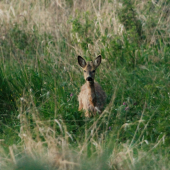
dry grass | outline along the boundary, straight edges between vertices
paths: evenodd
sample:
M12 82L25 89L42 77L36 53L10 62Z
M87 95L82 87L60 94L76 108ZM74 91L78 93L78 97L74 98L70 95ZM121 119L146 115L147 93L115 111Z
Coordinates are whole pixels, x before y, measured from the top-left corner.
M12 25L17 24L23 29L27 31L34 31L34 27L36 26L40 34L41 33L47 32L52 34L55 38L57 40L61 38L61 35L65 37L69 46L75 50L78 55L82 53L79 46L73 46L72 43L73 39L72 38L73 36L71 32L72 26L73 25L68 22L72 17L73 19L79 15L78 11L89 11L92 18L94 18L95 25L99 25L101 33L104 34L106 27L108 30L108 32L112 32L113 29L115 34L122 34L123 27L117 19L116 14L116 9L119 4L115 0L115 3L111 3L98 1L92 2L94 1L83 1L83 2L79 0L73 1L72 7L70 9L67 4L67 1L42 1L38 0L34 1L28 0L30 1L19 1L13 0L11 1L1 1L0 8L1 24L3 24L4 34ZM101 44L100 41L102 39L98 39L93 46L89 46L89 51L93 54L100 51ZM81 13L82 23L84 22L83 16L83 12ZM76 37L78 41L82 41L80 37ZM108 35L109 37L114 36L112 35ZM97 30L92 30L95 32Z
M11 169L12 166L15 169L21 168L25 170L30 170L27 166L31 165L30 169L38 167L46 169L57 169L66 170L81 169L83 170L87 168L93 169L95 168L100 170L105 169L127 170L136 169L138 164L143 169L147 168L147 163L146 165L142 164L143 161L150 160L150 155L151 151L160 146L160 144L164 143L165 137L164 135L156 144L152 145L152 148L147 152L138 148L138 145L143 146L143 144L148 144L148 141L143 139L140 143L132 146L133 138L131 142L128 139L126 143L119 143L115 142L119 139L119 133L121 133L121 128L119 132L113 131L110 135L111 140L109 142L106 146L106 137L108 132L105 132L98 136L98 131L101 125L99 121L105 117L105 113L110 114L109 109L109 105L96 121L92 125L90 128L85 130L85 135L83 143L77 140L77 147L72 147L70 141L73 141L73 136L69 133L65 124L61 119L57 119L46 121L41 121L40 114L35 105L33 96L30 89L30 95L22 97L19 104L18 102L19 113L18 117L20 121L20 131L18 134L21 140L17 145L15 144L9 146L9 152L4 151L2 146L0 149L1 152L0 157L0 164L2 169ZM88 146L91 145L95 148L91 149L93 153L89 161L88 156ZM166 159L164 163L160 161L160 165L164 169L166 169ZM153 154L151 160L155 162L157 161L157 156ZM122 125L123 129L127 125ZM138 126L143 122L139 122ZM50 125L53 121L53 126ZM108 146L109 149L105 148ZM138 131L138 128L135 130ZM157 165L154 166L157 168ZM149 122L145 124L147 125Z

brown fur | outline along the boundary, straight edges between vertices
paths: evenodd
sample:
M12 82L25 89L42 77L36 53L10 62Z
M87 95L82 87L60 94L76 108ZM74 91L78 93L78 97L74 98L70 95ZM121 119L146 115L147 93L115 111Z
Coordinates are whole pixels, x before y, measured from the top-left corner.
M85 60L82 58L78 58L80 66L83 67L84 73L84 77L86 81L86 83L81 87L81 91L79 95L78 94L79 106L79 111L83 109L84 110L86 111L85 114L86 117L88 117L91 115L88 113L93 113L91 114L96 115L97 112L100 113L102 112L106 99L106 95L104 91L103 91L101 87L98 83L94 81L95 74L94 70L100 65L101 60L101 56L97 58L96 58L94 62L89 62L86 64ZM88 76L89 77L92 78L92 81L87 81Z

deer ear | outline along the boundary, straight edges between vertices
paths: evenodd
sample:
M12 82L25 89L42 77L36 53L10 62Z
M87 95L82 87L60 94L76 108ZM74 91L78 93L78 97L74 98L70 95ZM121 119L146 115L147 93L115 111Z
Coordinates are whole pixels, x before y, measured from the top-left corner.
M80 56L78 56L78 62L79 64L83 69L86 65L86 61Z
M100 55L94 60L94 64L96 68L100 65L101 61L101 55Z

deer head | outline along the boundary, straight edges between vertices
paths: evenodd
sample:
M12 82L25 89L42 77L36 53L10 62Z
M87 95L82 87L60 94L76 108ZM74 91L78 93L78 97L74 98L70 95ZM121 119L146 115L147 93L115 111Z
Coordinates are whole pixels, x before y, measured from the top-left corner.
M78 61L79 65L83 68L84 74L84 78L86 81L87 82L90 84L93 84L94 83L95 73L96 68L100 65L101 61L101 55L100 55L93 61L95 62L91 61L90 61L86 63L86 61L80 56L78 56Z

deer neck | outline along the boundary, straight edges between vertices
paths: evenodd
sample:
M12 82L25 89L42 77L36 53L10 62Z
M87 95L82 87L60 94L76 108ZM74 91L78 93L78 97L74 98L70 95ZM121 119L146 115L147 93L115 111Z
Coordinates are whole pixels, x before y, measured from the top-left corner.
M96 105L96 95L95 90L94 81L90 83L88 82L87 81L88 92L89 100L93 107L97 106Z

